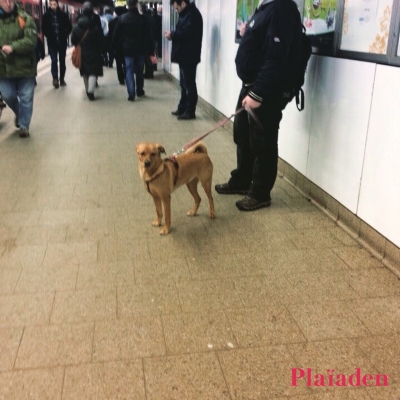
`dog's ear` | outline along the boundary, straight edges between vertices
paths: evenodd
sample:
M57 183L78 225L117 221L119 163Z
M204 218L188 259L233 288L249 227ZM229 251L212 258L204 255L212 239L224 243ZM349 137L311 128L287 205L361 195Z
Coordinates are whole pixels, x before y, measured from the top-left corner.
M166 152L163 146L159 145L157 147L161 155L162 154L166 154Z
M141 143L140 143L136 145L136 152L139 153L139 149L141 145Z

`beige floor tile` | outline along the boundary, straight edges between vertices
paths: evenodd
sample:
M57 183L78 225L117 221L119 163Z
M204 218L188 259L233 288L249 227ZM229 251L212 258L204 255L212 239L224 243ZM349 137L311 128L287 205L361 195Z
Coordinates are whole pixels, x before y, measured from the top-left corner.
M310 229L317 228L334 227L335 223L327 216L320 212L316 211L314 212L310 212L306 213L302 212L295 212L287 214L287 218L294 227L296 229Z
M43 261L45 254L46 250L46 246L43 245L39 246L17 246L13 243L10 243L10 246L5 246L3 251L0 257L0 268L19 268L27 265L31 267L36 267L41 265Z
M291 387L291 369L296 366L294 361L285 347L286 346L270 346L248 349L241 349L230 351L221 351L217 353L232 399L260 400L269 399L281 398L281 396L298 395L310 395L311 391L304 382L300 382L297 387Z
M0 328L0 373L7 370L11 370L13 368L17 353L20 343L23 331L23 328Z
M86 263L79 266L79 271L77 283L77 289L110 287L111 288L135 284L135 274L132 262L130 261L120 261L122 262L100 263Z
M63 380L64 370L63 368L54 368L50 369L24 370L0 373L0 399L9 400L7 399L24 400L61 400L61 396Z
M19 233L20 229L20 227L14 226L10 226L4 225L0 223L0 245L7 245L14 242L16 239ZM3 210L0 206L0 212Z
M115 320L116 316L116 288L106 288L102 289L93 289L57 292L55 298L51 316L51 324L64 324L82 322L90 322L100 320Z
M336 239L340 241L342 246L350 246L354 247L359 246L358 242L350 235L340 227L336 226L332 228L328 228L328 232Z
M111 322L96 322L95 327L94 340L93 361L108 361L127 360L134 359L138 357L144 357L165 356L165 345L162 325L160 317L152 316L147 317L138 317L132 320L119 320Z
M348 338L360 336L368 336L370 333L365 326L359 319L359 314L354 310L353 301L347 301L348 307L344 302L334 301L319 303L295 305L288 305L290 313L308 340L334 339L343 338Z
M46 292L50 292L75 289L78 275L78 264L67 264L65 265L47 266L36 268L23 267L23 268L14 291L15 294L24 294Z
M400 296L393 296L395 297L390 297L371 299L365 299L348 302L349 307L368 329L373 335L395 333L400 331Z
M208 280L204 281L196 281L181 283L177 283L177 285L179 296L182 306L184 312L197 312L215 309L243 308L243 305L232 281L214 280Z
M287 278L292 284L299 294L301 298L307 299L313 302L335 300L346 300L357 299L361 296L344 280L345 272L342 274L333 275L332 273L316 273L296 275L287 275Z
M24 295L14 295L0 296L0 327L17 327L37 325L45 325L49 323L50 317L54 299L54 293L44 293L46 294Z
M243 238L243 244L248 252L256 252L262 249L267 252L270 251L285 251L297 248L295 244L291 239L294 231L289 230L287 231L282 231L266 232L261 235L252 236L247 236Z
M144 359L144 369L146 385L146 392L147 400L170 399L200 400L219 399L231 399L215 353L202 353L169 357Z
M235 252L234 254L237 261L239 271L241 276L246 276L246 277L258 275L270 275L272 270L274 275L283 272L282 268L287 260L287 251L266 251L262 248L260 248L256 251L251 253L238 251L239 247L235 247Z
M136 284L141 285L149 285L158 283L171 281L176 282L187 281L191 279L189 269L186 258L174 255L158 259L154 259L153 254L151 258L134 259Z
M385 268L371 268L373 269L359 270L354 270L350 271L345 275L343 277L354 289L362 298L376 297L381 296L383 297L396 295L400 295L400 279L389 270Z
M90 362L92 357L93 324L78 324L76 325L63 325L51 326L29 327L25 329L19 349L15 367L17 369L22 369L82 364Z
M43 266L59 266L67 264L71 264L92 263L97 261L98 251L98 242L84 242L82 243L76 243L54 244L50 243L47 247L46 254L43 262Z
M390 385L387 387L374 387L366 388L366 390L368 394L371 398L373 400L398 400L400 397L400 384L395 384L397 385Z
M236 348L237 344L231 328L227 319L223 311L210 311L207 313L188 313L176 315L162 316L167 352L168 355L176 355L180 354L213 351L224 349Z
M131 240L124 238L120 239L114 239L100 240L98 243L98 262L105 262L128 261L132 260L145 258L149 258L149 252L148 247L147 238L138 238L135 240Z
M3 267L4 268L0 268L0 296L2 295L6 295L11 294L13 293L16 286L22 270L22 268L20 267L9 268Z
M115 362L96 364L87 364L76 366L72 366L66 368L62 400L68 400L84 399L87 400L119 400L126 399L139 400L146 400L144 384L142 360L138 359L127 362Z
M152 285L131 285L117 288L117 296L118 318L123 319L131 318L140 315L165 315L182 312L176 288L174 282L169 282L163 283L162 282Z
M272 273L265 276L234 278L235 288L239 295L245 307L253 307L262 309L271 305L287 305L302 302L306 300L294 286L290 282L285 276L273 274Z
M45 243L65 243L66 239L68 225L57 225L51 226L47 225L45 226L37 226L21 227L20 231L17 238L16 243L18 245L41 245Z
M348 267L343 260L330 249L314 249L292 250L286 252L287 260L289 261L277 265L277 268L287 275L299 275L316 272L321 273L328 273L335 274L340 271L347 270Z
M381 336L374 336L366 338L359 338L353 339L360 349L372 363L380 374L390 375L390 384L396 383L400 384L400 332L393 335Z
M313 249L337 247L343 244L331 234L328 229L302 229L304 230L289 231L285 232L286 234L292 241L298 249L313 248Z
M359 246L355 247L342 247L334 249L333 250L350 268L355 269L376 268L383 267L383 264L365 249Z
M239 347L257 347L261 346L303 342L306 340L296 323L285 307L281 306L271 306L260 309L255 308L245 309L230 310L226 312L234 334L237 340Z
M68 226L68 231L66 239L67 243L77 242L81 243L86 242L94 242L100 240L107 240L114 237L115 232L113 223L106 223L102 224L96 223L98 224L73 224Z
M28 211L24 212L18 212L4 213L1 221L3 225L17 227L35 225L37 225L41 215L41 211Z

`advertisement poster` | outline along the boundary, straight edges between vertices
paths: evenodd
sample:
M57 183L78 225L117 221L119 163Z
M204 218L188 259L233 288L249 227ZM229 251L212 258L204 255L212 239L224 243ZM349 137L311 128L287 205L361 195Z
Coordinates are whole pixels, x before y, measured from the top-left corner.
M243 24L247 22L251 17L258 6L259 0L238 0L237 2L236 21L236 35L235 37L236 41L240 41L241 36L240 34L240 30Z
M345 0L344 12L344 16L340 49L343 50L369 53L380 54L386 54L388 42L391 17L393 5L393 0Z
M305 0L303 12L303 23L306 28L307 35L311 37L312 46L322 52L329 52L333 50L334 33L336 20L337 0Z

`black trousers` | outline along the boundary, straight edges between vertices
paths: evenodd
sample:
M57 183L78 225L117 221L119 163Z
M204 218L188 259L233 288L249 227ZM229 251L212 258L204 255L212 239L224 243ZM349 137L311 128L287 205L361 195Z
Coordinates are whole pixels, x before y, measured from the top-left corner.
M198 97L196 82L196 76L197 64L179 64L180 72L180 78L181 96L180 101L178 105L178 110L188 113L195 113Z
M245 110L235 116L234 125L234 141L237 146L237 168L232 171L229 184L234 187L249 189L250 196L262 201L270 199L270 193L276 181L278 160L278 136L279 124L282 118L282 111L287 104L280 95L273 95L260 105L260 107L253 110L261 125L259 127L256 122ZM244 86L240 93L237 105L237 109L242 108L242 101L250 89Z

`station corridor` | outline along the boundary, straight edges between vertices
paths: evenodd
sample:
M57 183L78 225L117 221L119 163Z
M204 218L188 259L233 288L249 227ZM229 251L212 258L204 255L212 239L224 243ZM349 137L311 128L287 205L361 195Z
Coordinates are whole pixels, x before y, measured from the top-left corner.
M209 220L206 195L199 189L203 201L196 217L185 216L193 201L185 186L172 194L172 231L164 237L151 224L155 214L153 202L139 177L135 146L141 141L157 141L171 154L218 124L204 109L198 108L196 121L179 121L169 113L176 108L180 90L162 71L156 71L154 80L145 80L146 96L129 103L125 87L118 84L116 69L105 69L92 103L87 99L79 72L67 61L66 88L53 89L47 60L40 62L30 139L19 138L10 109L4 110L0 123L0 400L165 400L257 399L330 400L400 400L400 279L281 177L276 180L271 207L248 213L239 212L234 205L240 196L220 196L213 190L217 219ZM213 184L226 182L237 156L230 131L220 128L204 140L214 167Z

